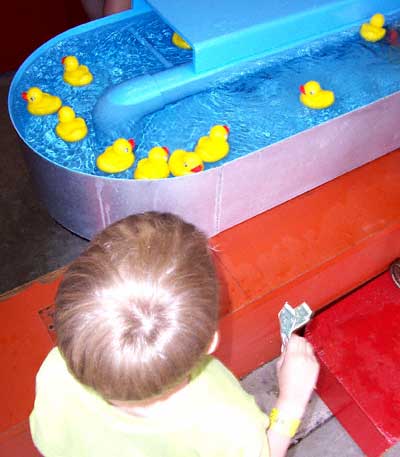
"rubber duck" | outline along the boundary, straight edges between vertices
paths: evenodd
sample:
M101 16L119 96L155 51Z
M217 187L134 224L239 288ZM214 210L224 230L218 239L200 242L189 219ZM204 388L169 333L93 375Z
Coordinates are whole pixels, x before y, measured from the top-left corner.
M182 176L197 173L204 170L204 165L199 155L194 152L190 152L180 149L176 149L171 155L168 164L171 172L173 176Z
M190 45L178 34L175 31L172 36L172 43L176 46L182 49L190 50L192 49Z
M52 114L58 111L62 104L61 99L57 96L52 95L44 92L38 87L32 87L27 91L22 93L22 98L29 103L27 103L27 108L30 113L34 115L40 116L45 115Z
M301 94L300 95L300 101L306 106L313 109L323 109L328 107L333 104L335 100L334 93L328 90L323 90L320 85L317 81L309 81L300 87Z
M72 56L66 56L62 58L62 64L64 65L64 69L63 80L67 83L73 86L82 86L90 84L93 80L93 76L86 65L81 65L76 57L71 55Z
M158 146L151 149L148 154L148 157L141 159L138 163L134 173L134 179L161 179L166 178L170 175L170 170L168 165L169 151L167 147L162 147Z
M360 32L361 37L370 42L376 42L380 40L384 37L386 33L386 29L384 27L385 19L383 15L379 13L373 15L368 23L364 23L361 25Z
M58 136L65 141L70 142L74 142L82 140L88 133L88 129L85 120L82 118L77 118L74 111L71 107L67 106L63 106L58 110L58 115L59 123L57 124L55 129Z
M113 144L105 149L103 153L97 157L96 164L99 169L107 173L116 173L121 172L129 168L133 165L135 158L133 151L135 144L134 139L128 139L120 138L115 140Z
M196 145L194 150L201 158L205 162L215 162L223 158L228 154L229 150L229 144L227 140L229 133L229 127L225 125L216 125L211 128L208 136L204 136L199 139Z

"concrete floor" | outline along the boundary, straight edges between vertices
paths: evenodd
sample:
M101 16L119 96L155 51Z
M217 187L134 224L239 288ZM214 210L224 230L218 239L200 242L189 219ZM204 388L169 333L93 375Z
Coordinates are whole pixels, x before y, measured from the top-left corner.
M12 126L8 116L7 101L7 92L13 75L0 75L0 148L3 166L0 184L0 232L2 236L0 247L0 293L4 292L67 264L78 255L89 243L65 229L53 220L35 196L19 145L20 141ZM328 457L332 456L359 457L364 455L337 421L322 401L316 395L310 402L308 411L293 445L288 453L288 457ZM275 374L275 363L271 362L258 369L242 380L243 387L254 395L262 410L269 411L275 400L277 393ZM400 455L399 451L390 455Z
M36 197L33 190L28 171L25 165L20 146L20 140L12 125L8 115L7 101L8 89L13 75L0 75L0 146L2 166L0 184L0 231L2 238L0 245L0 293L6 291L65 265L78 255L87 246L87 241L82 239L65 229L53 220Z

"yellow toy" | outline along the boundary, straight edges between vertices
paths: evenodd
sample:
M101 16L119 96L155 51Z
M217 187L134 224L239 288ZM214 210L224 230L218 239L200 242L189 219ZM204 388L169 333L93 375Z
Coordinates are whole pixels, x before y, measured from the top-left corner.
M227 140L229 133L229 128L224 125L217 125L212 127L210 131L208 136L204 136L199 139L195 147L194 152L198 154L204 162L215 162L223 158L228 154L229 150L229 144Z
M70 142L74 142L82 140L86 136L88 132L87 126L85 120L82 118L77 118L73 109L67 106L62 106L58 112L59 123L57 124L55 129L58 136L65 141Z
M301 94L300 95L300 101L306 106L313 109L323 109L328 107L333 104L335 100L334 93L328 90L323 90L318 82L314 81L309 81L300 87Z
M189 152L184 150L178 149L173 152L170 157L169 162L169 167L171 172L173 176L182 176L196 173L201 171L204 169L204 165L199 155L193 152Z
M148 157L140 160L138 163L134 173L134 179L160 179L167 178L170 173L168 162L169 153L168 148L158 146L151 149L148 154Z
M176 46L182 49L190 50L192 49L190 45L178 34L175 31L172 36L172 43Z
M74 56L66 56L62 58L62 63L64 66L64 72L63 77L64 81L74 86L82 86L90 84L93 80L93 76L86 65L80 65L78 59Z
M34 115L40 116L45 115L52 114L58 111L62 104L61 100L58 96L54 96L50 94L44 92L37 87L31 87L28 91L22 93L22 98L29 103L27 103L27 108L30 113Z
M371 17L369 23L363 23L360 29L360 35L367 41L371 42L375 42L380 40L386 35L386 30L383 26L385 22L385 19L383 15L378 13Z
M123 138L119 138L100 155L97 157L96 164L99 169L108 173L116 173L121 172L129 168L133 165L135 158L133 151L135 144L134 140L132 139L127 140Z

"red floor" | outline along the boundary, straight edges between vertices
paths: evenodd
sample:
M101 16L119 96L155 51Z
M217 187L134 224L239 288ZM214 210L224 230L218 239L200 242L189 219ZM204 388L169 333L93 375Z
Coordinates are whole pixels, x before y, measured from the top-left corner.
M280 347L277 313L286 300L294 306L305 300L315 312L385 270L393 259L400 256L400 149L216 236L210 241L217 251L216 258L223 286L221 298L221 343L217 354L239 377L246 374L277 355ZM2 366L0 400L2 411L0 418L0 457L14 455L22 456L37 455L32 452L26 420L33 404L35 373L53 343L47 324L52 320L44 310L52 304L61 272L55 272L53 276L37 281L1 298L0 319L2 326L0 360ZM13 445L19 452L10 451Z
M317 392L363 451L367 457L379 457L387 450L400 441L400 389L399 370L400 350L399 339L400 317L400 289L395 285L388 271L382 275L341 300L314 319L308 327L306 334L321 361L321 369Z

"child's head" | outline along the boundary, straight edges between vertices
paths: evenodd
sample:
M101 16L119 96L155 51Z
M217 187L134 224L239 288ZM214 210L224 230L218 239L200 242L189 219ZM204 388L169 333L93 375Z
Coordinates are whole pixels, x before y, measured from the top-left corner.
M88 248L67 270L57 293L55 321L59 347L72 373L83 383L93 388L105 398L124 401L146 399L163 393L185 379L200 359L207 351L217 327L218 313L218 303L217 280L206 237L192 225L171 214L150 212L128 217L110 226L92 240Z

